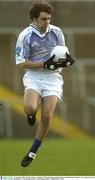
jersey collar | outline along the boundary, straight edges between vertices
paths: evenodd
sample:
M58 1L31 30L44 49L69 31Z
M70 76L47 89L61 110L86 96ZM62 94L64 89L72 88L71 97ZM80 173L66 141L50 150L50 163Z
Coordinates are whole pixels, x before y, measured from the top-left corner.
M41 34L39 30L36 26L35 27L33 23L29 25L32 27L32 30L41 36L43 36L50 31L50 27L49 25L45 33Z

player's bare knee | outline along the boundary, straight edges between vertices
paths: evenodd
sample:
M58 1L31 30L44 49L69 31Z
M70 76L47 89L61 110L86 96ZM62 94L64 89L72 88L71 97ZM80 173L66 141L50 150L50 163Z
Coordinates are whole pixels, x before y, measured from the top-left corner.
M24 109L24 111L26 115L28 115L35 114L36 110L35 108L30 105L26 106L25 104Z

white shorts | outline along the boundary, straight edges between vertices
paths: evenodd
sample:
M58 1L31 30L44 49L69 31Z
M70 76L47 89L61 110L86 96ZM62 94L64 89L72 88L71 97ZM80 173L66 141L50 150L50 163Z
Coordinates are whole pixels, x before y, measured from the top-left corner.
M26 73L23 78L23 83L25 87L25 90L30 89L32 89L38 92L39 93L41 97L49 96L53 95L57 96L61 101L63 97L63 86L64 82L61 74L57 73L53 73L49 71L50 72L36 71L30 71L26 72Z

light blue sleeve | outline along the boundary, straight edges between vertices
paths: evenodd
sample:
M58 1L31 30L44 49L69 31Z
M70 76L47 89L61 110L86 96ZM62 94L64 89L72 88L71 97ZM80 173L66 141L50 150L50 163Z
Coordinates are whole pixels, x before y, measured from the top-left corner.
M51 30L53 31L56 36L57 41L57 45L61 46L65 46L65 37L63 32L59 27L52 25L50 25Z
M58 32L57 30L58 42L59 40L59 45L64 46L65 46L65 38L63 32L62 33L61 28Z
M17 40L16 47L16 64L19 64L24 62L28 60L26 59L29 59L30 55L30 45L29 44L30 34L24 35L26 34L21 33L18 38Z

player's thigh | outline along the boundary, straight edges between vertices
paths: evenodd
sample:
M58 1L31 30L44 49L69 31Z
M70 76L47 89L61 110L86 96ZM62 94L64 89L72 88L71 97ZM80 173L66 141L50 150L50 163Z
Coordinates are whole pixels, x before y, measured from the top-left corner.
M39 100L40 96L38 92L32 89L27 89L24 94L24 107L26 108L30 108L36 110L39 104Z
M45 115L52 117L57 103L58 101L58 97L54 95L50 95L52 96L47 96L42 98L42 116L47 116Z

